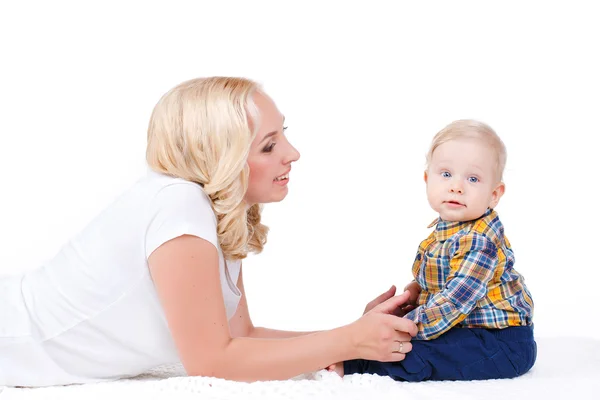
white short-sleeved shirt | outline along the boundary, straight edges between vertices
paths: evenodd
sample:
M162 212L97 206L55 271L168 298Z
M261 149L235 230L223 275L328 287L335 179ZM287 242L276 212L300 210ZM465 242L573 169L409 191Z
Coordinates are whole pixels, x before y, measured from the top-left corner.
M64 246L52 260L39 268L21 276L0 278L0 386L41 386L93 382L134 376L159 365L180 361L148 269L147 257L160 245L171 239L186 234L198 236L214 244L219 253L221 283L228 320L235 314L241 294L236 285L240 269L240 261L224 262L217 238L217 222L208 197L198 184L149 171L148 175L141 179L101 213L84 229Z

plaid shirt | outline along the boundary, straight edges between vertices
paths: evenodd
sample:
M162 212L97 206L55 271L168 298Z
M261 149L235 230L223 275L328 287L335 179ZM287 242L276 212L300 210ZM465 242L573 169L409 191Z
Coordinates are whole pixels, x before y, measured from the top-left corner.
M434 339L455 326L487 328L495 329L532 324L533 310L533 301L521 275L513 269L514 255L508 240L504 235L504 228L495 211L489 209L480 219L466 222L449 222L438 219L428 227L436 226L435 230L420 245L413 266L413 276L422 289L418 302L419 306L404 316L417 324L420 330L415 339L425 340Z

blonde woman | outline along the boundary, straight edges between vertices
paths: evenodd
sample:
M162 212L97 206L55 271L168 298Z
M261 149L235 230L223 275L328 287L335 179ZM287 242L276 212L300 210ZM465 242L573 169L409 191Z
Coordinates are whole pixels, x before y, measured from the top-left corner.
M288 332L254 327L248 313L241 263L249 252L260 253L266 241L267 229L261 222L261 204L282 201L286 196L292 165L300 156L284 135L284 119L271 98L255 82L239 78L214 77L183 82L164 95L153 110L148 131L147 160L150 171L108 207L60 250L49 263L21 276L0 279L0 385L33 387L104 381L134 376L164 363L181 362L189 375L210 376L239 381L286 379L342 361L357 358L384 361L401 361L411 349L410 339L418 332L413 322L393 316L393 312L408 300L408 292L394 297L394 287L368 304L362 318L337 329L310 333Z

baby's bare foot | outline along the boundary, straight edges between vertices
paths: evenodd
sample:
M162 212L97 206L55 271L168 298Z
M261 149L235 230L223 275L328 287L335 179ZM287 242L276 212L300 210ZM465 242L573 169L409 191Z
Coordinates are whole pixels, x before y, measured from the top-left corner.
M344 369L343 362L341 362L336 364L335 371L340 377L343 377L344 375Z
M344 371L343 362L339 362L331 365L326 368L328 369L326 370L335 372L341 377L345 376L344 375Z

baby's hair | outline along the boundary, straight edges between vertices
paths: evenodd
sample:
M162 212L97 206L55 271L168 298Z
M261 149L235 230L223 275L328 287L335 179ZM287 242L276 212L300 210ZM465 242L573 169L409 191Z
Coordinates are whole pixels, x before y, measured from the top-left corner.
M488 125L480 121L469 119L457 120L449 124L436 134L433 139L429 150L426 157L427 167L428 168L435 150L444 143L452 140L464 138L472 138L482 140L492 147L495 151L497 156L496 165L498 180L502 181L507 158L507 153L506 148L503 142L494 130Z

